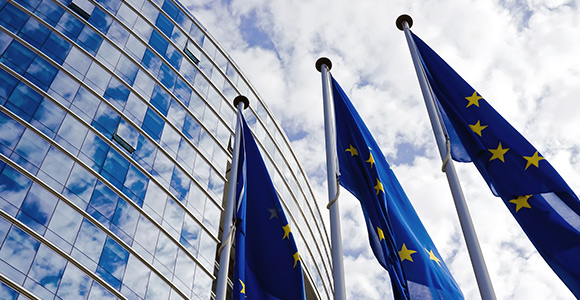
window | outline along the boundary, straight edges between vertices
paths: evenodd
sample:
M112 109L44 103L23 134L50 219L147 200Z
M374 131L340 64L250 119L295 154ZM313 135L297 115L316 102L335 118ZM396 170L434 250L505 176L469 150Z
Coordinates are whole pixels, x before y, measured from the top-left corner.
M84 0L76 0L69 3L68 7L76 13L83 18L87 20L89 19L90 15L94 8L94 5L89 2L90 1Z
M127 123L123 119L121 121L113 134L113 140L115 141L131 154L135 151L135 147L136 147L139 135L138 132Z
M189 42L188 42L185 47L184 50L185 53L188 58L191 59L192 62L197 65L199 63L199 59L194 55L190 49L192 47Z

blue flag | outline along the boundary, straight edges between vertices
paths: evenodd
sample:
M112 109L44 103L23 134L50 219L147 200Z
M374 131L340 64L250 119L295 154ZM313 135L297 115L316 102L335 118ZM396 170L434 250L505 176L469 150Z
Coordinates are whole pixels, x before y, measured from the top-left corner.
M238 180L236 188L237 202L236 211L235 256L233 299L304 299L305 295L300 257L297 250L291 230L282 208L276 192L251 132L240 112L238 117L241 121L242 130L238 174Z
M540 254L576 297L580 299L580 203L577 197L546 159L531 144L491 107L487 101L421 40L413 33L413 38L420 56L430 84L451 140L451 152L454 160L465 162L473 162L489 186L494 195L501 197L505 204Z
M340 173L339 180L341 185L348 190L360 201L366 222L371 247L378 261L390 274L395 299L464 299L461 292L399 183L373 137L348 98L336 81L332 79L337 141L336 142Z

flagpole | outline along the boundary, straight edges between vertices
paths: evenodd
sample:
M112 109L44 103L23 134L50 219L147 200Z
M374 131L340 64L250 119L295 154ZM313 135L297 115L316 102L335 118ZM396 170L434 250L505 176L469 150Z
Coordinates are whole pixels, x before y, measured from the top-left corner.
M452 160L448 159L448 141L445 135L433 97L431 89L428 82L415 45L409 29L412 25L413 21L411 17L407 15L402 15L397 18L396 22L397 28L404 31L408 44L422 92L441 157L445 164L444 168L455 204L461 226L477 281L481 296L483 300L492 300L496 299L492 284L490 279L479 243L461 187L453 164Z
M244 96L239 95L232 101L237 110L237 118L235 132L235 137L232 162L230 171L230 175L228 187L228 194L223 229L221 239L222 246L220 246L221 252L220 256L218 276L216 286L216 300L225 300L227 292L227 282L229 270L229 265L231 249L231 243L234 233L232 230L234 216L234 212L236 192L236 186L238 179L238 163L240 151L241 137L241 121L240 117L243 109L247 108L250 105L248 99Z
M334 287L334 299L338 300L342 300L346 299L345 292L344 273L342 249L342 244L339 207L336 201L338 194L337 170L335 125L334 120L332 94L330 86L330 71L332 64L330 60L325 57L321 57L316 62L316 69L321 72L322 78L323 96L325 123L326 156L327 166L327 180L329 200L330 219L332 250L333 273Z

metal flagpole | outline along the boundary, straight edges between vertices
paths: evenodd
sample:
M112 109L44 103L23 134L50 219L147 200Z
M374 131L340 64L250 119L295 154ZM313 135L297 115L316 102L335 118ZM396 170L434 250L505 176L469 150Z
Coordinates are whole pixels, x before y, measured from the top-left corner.
M406 37L420 85L431 123L439 150L441 157L444 162L444 171L447 177L455 204L461 226L475 274L481 296L483 300L492 300L496 299L495 295L475 231L470 215L452 160L448 159L449 152L448 145L449 141L443 129L443 125L440 120L437 108L435 105L431 88L428 82L418 53L409 29L412 25L413 21L411 17L407 15L402 15L397 18L396 23L397 27L404 32Z
M346 299L345 290L341 232L339 207L336 201L338 197L337 164L336 155L335 128L333 108L332 94L330 86L330 71L332 64L328 58L322 57L316 61L316 69L321 72L322 78L323 96L325 123L326 157L327 163L327 178L329 201L331 234L334 290L334 299L338 300L342 300Z
M221 251L219 265L218 277L216 287L216 300L225 300L227 292L227 282L229 270L229 265L232 239L235 233L233 225L236 190L236 186L238 179L238 163L240 151L241 137L241 118L240 118L242 110L249 106L249 102L246 97L240 95L235 98L233 102L235 107L237 108L237 119L235 131L235 137L228 189L228 193L223 230L221 238L222 245L220 247Z

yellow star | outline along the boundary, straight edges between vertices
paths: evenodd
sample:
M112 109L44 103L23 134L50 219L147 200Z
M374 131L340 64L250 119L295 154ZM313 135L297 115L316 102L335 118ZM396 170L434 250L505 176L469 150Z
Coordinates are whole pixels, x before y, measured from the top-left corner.
M472 125L469 125L473 132L477 134L481 137L482 135L482 130L489 126L487 125L481 125L479 119L476 124Z
M349 152L351 153L351 157L356 155L357 157L358 155L358 151L351 145L350 144L350 148L345 150L345 152Z
M378 227L377 226L377 231L379 239L379 241L383 240L385 239L384 232Z
M371 168L372 168L374 163L375 163L374 159L371 152L370 154L369 152L370 157L369 158L366 162L369 162L371 164Z
M509 202L512 203L516 204L516 213L522 208L524 207L532 209L528 202L528 199L533 195L527 195L525 196L519 196L515 199L510 200Z
M377 179L377 184L374 188L376 191L377 196L378 195L380 190L381 191L384 193L384 191L382 183Z
M432 260L436 262L437 262L438 265L440 265L440 259L436 257L432 250L430 251L426 249L425 250L429 253L429 257L431 261Z
M284 234L283 240L284 239L289 238L289 233L290 235L291 231L289 224L285 225L287 226L283 226Z
M466 108L470 106L475 104L478 108L479 107L479 103L478 101L483 98L479 96L475 90L472 95L473 96L467 97L464 98L469 101L469 102L466 107Z
M412 262L413 262L411 255L417 252L417 251L407 249L406 245L404 243L402 247L402 249L397 253L399 253L400 259L401 261L408 260Z
M241 294L245 294L245 285L244 283L241 279L239 280L242 286L242 288L240 292Z
M523 156L523 158L527 160L527 163L525 169L526 171L529 166L533 165L538 168L539 168L539 161L542 160L546 159L540 156L539 155L537 151L536 151L533 156L529 157L527 156Z
M487 149L492 153L492 157L488 160L491 161L495 159L499 159L503 162L505 162L504 158L504 154L511 148L502 148L501 141L497 149Z
M295 268L298 261L300 261L300 256L298 252L296 252L293 256L294 260L294 264L293 268Z

